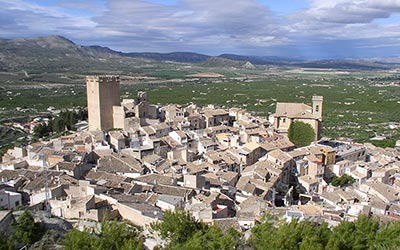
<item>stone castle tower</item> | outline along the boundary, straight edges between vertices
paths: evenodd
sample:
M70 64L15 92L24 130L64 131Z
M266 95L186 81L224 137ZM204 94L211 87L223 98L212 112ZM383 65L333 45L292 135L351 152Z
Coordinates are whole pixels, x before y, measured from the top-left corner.
M87 94L88 116L89 126L89 130L92 131L99 129L100 130L108 130L114 128L113 119L113 106L120 106L120 90L119 88L120 80L118 76L86 76Z

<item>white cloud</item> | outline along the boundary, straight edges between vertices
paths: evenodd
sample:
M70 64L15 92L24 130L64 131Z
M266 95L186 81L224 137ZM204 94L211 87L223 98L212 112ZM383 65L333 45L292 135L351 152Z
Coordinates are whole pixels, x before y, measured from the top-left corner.
M101 1L93 0L59 0L57 3L59 7L73 9L81 10L86 11L95 12L99 12L104 10Z
M20 37L46 35L57 34L69 34L73 33L77 35L87 32L87 30L94 27L95 23L88 17L74 16L66 13L59 8L55 7L44 7L36 4L32 4L21 0L0 0L0 4L2 7L0 10L0 36L7 37Z
M22 37L44 35L64 35L80 44L97 44L125 51L155 51L164 52L184 50L211 54L228 53L242 53L262 55L271 54L288 56L300 53L336 55L342 46L345 53L353 48L359 53L370 53L367 49L361 52L361 48L387 48L396 49L396 38L400 36L400 22L392 18L400 12L400 0L309 0L310 6L290 15L284 16L273 12L264 4L257 0L179 0L174 4L165 5L145 0L106 0L100 4L98 0L58 0L57 5L51 6L29 3L29 0L0 0L0 37ZM373 46L377 42L380 46Z
M104 30L117 30L129 37L132 32L139 39L143 40L143 44L148 44L148 40L158 40L162 38L162 41L176 47L176 49L201 42L201 45L209 45L219 44L222 48L224 43L232 45L235 44L253 44L253 40L264 40L263 46L269 46L280 44L286 40L272 12L263 5L254 0L237 0L233 2L229 0L186 0L178 1L177 5L164 5L142 1L113 0L108 2L107 10L93 19L98 23L98 27ZM265 37L269 37L269 43L266 42Z
M324 23L336 23L340 24L363 23L369 23L380 18L387 18L396 13L400 13L400 1L396 0L338 0L334 1L318 0L311 0L311 6L310 8L297 13L291 16L300 19L311 20Z
M345 39L349 40L356 39L367 39L400 36L399 24L394 23L388 24L381 24L376 21L380 19L389 19L393 15L400 12L400 1L386 0L339 0L335 1L317 0L312 0L310 8L293 14L287 17L286 28L292 37L297 35L304 36L319 36L324 39Z

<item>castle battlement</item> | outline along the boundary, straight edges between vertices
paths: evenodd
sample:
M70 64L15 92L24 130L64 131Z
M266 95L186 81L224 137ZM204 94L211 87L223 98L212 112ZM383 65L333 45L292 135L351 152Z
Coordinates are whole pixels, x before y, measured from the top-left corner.
M111 75L94 75L90 76L86 76L86 82L115 82L120 80L120 78L119 76Z

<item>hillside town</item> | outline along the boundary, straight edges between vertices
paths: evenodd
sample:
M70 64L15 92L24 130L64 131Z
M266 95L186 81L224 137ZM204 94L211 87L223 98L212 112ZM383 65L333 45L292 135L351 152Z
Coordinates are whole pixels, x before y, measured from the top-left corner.
M45 210L56 216L75 223L78 228L87 227L92 222L100 222L104 218L121 218L144 228L163 218L163 213L168 210L183 209L191 213L197 220L220 227L224 232L231 227L241 232L248 232L267 213L275 214L289 221L294 219L326 222L333 227L344 220L355 220L360 214L373 215L384 221L400 219L400 150L392 148L379 148L368 143L360 144L345 138L339 139L321 138L323 122L323 96L313 96L311 104L277 102L276 112L267 118L255 116L240 108L220 108L212 105L201 107L194 104L183 106L172 104L163 106L151 104L146 92L139 92L136 99L120 99L120 81L118 76L88 76L86 80L88 107L88 128L48 141L39 141L24 147L13 147L2 157L1 172L0 206L3 210L0 219L1 230L5 232L13 210L25 205L33 210ZM287 137L290 125L298 120L312 126L315 135L314 142L305 147L296 147ZM332 185L332 180L347 176L352 181L343 185Z

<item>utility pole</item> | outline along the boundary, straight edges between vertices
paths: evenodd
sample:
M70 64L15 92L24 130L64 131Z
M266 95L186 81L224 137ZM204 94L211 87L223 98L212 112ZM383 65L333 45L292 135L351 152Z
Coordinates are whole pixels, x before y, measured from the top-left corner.
M275 200L276 192L275 188L272 188L272 200L273 212L275 209Z
M50 212L50 204L49 200L50 200L49 194L48 179L48 163L46 160L45 165L44 171L45 177L45 191L46 205L45 203L46 207L46 211L49 212Z
M45 180L45 210L48 212L50 212L50 204L49 200L50 200L49 194L48 177L48 161L46 160L44 155L41 156L41 157L43 161L43 166L42 173L44 174Z

